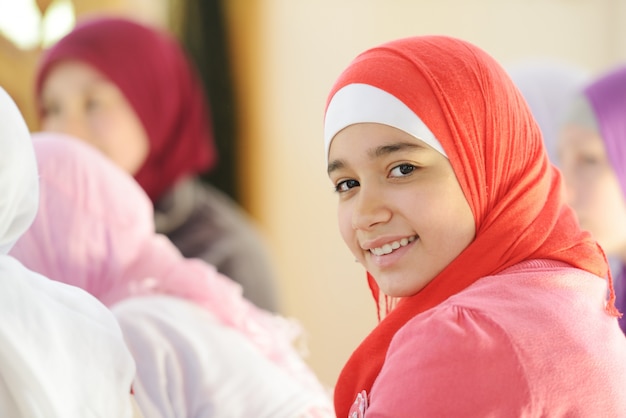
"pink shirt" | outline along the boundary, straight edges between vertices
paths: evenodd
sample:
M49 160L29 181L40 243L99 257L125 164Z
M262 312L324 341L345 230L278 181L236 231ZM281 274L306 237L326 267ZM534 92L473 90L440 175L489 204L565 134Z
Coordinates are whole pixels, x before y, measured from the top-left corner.
M383 368L372 388L366 418L389 417L538 417L542 416L613 417L626 417L626 340L615 319L603 310L606 298L606 281L589 273L552 261L536 260L521 263L497 275L483 278L438 306L415 317L397 332L389 348Z

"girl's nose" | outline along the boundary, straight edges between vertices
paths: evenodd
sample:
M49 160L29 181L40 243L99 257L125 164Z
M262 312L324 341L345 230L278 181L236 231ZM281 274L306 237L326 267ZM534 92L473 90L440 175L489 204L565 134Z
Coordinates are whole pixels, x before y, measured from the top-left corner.
M392 213L388 205L385 201L384 195L379 191L361 186L357 197L357 201L352 216L352 227L356 230L366 230L371 228L378 224L387 222L391 219Z
M571 206L574 204L575 198L575 189L571 186L569 182L565 181L564 184L564 190L563 195L564 193L564 199L567 204Z

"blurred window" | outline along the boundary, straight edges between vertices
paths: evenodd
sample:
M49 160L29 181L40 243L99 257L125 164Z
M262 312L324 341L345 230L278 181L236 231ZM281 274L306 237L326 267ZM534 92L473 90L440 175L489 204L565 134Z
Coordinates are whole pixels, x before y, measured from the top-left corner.
M74 26L75 20L74 11L70 0L37 1L33 0L0 0L0 33L9 39L19 47L25 49L29 49L40 45L47 46L66 34Z

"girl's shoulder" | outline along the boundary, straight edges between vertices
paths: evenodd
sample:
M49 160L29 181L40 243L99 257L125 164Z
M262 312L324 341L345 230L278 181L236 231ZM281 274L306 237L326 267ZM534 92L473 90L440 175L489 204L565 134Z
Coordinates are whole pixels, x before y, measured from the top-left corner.
M414 411L419 411L424 416L524 416L522 410L530 403L531 393L521 358L507 331L487 313L456 305L448 305L441 308L433 309L415 317L396 333L389 347L383 367L372 388L368 413L374 416L410 417ZM386 405L393 405L393 411L386 411L390 415L384 415Z
M525 263L496 275L486 277L439 305L412 318L393 337L381 372L372 389L368 413L386 405L398 405L392 416L411 416L411 411L420 410L427 416L534 416L533 411L567 411L584 416L593 396L604 398L607 387L626 387L626 341L614 318L605 312L606 285L603 279L565 265L553 265L549 263ZM568 384L581 375L588 376L587 392L576 389ZM617 407L626 400L608 397L606 401L609 405ZM600 377L596 371L601 369L609 372Z
M433 309L442 311L451 306L464 307L490 313L490 315L500 316L515 313L517 317L525 317L524 311L528 311L531 305L534 311L548 310L552 311L567 310L572 313L570 305L574 304L581 310L589 309L594 310L606 300L607 283L606 279L564 263L548 260L527 260L510 267L496 274L483 277L464 290L454 295Z
M457 329L462 329L464 333L477 332L476 338L483 337L492 340L509 341L514 344L525 344L525 339L542 336L547 332L554 332L571 327L574 322L579 329L593 330L614 320L604 309L607 297L607 283L605 279L563 263L546 260L532 260L520 263L497 274L481 278L472 285L431 309L416 316L405 324L396 335L413 334L424 335L434 333L442 334L448 329L451 337ZM478 346L482 346L483 342L477 341Z

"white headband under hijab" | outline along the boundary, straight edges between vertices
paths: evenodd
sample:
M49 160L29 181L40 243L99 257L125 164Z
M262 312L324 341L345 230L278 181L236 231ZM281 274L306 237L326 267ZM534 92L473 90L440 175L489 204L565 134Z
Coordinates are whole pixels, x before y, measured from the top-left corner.
M348 126L359 123L378 123L390 126L401 130L424 142L443 155L448 157L440 143L428 127L412 110L396 97L381 89L367 84L355 84L345 85L334 94L327 108L325 119L324 134L326 159L328 160L329 151L332 140L337 133Z

